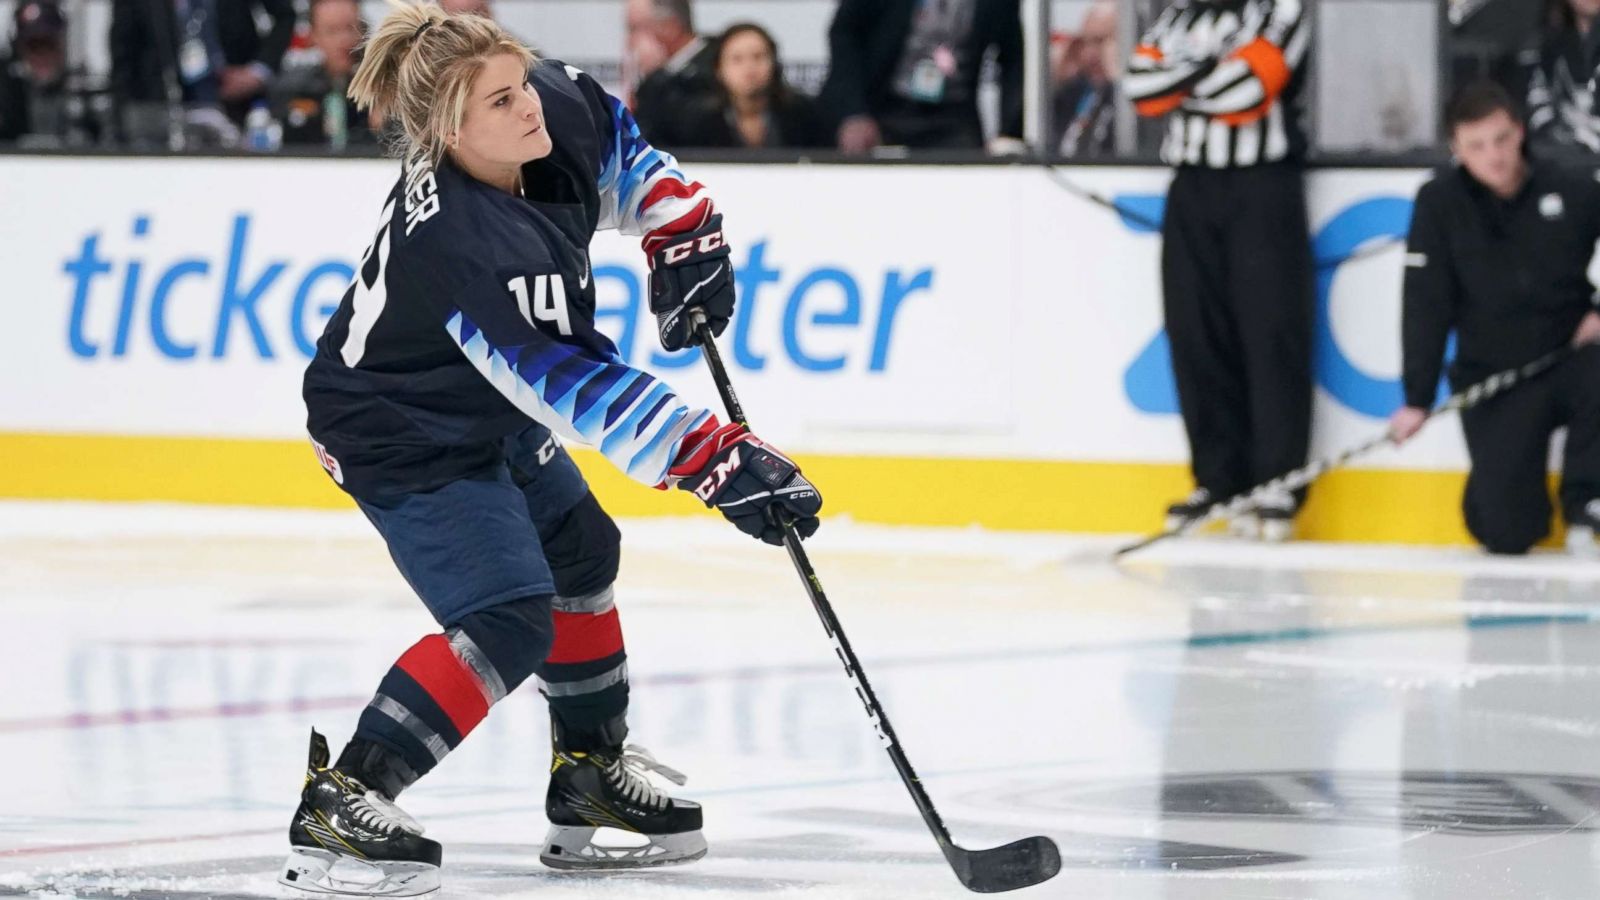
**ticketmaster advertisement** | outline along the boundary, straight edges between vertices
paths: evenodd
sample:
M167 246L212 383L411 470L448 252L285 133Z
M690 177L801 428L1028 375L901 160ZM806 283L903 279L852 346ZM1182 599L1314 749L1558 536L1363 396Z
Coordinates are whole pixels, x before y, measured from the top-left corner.
M1122 216L1069 191L1039 167L807 166L686 166L715 193L733 249L741 305L720 345L749 413L762 434L800 456L1153 465L1178 472L1187 457L1161 319L1158 233L1168 172L1149 168L1067 168L1058 176L1115 201L1130 213ZM0 333L0 434L290 441L304 439L300 375L371 236L398 164L385 161L11 158L0 169L0 191L15 214L1 220L6 326ZM1320 171L1309 176L1311 228L1317 265L1317 408L1314 453L1336 450L1378 434L1399 399L1399 289L1411 198L1427 173L1409 170ZM646 264L636 236L601 233L592 254L600 323L625 357L710 407L717 397L697 353L662 353L646 305ZM1357 463L1383 469L1460 470L1466 459L1454 422L1433 426L1411 446Z

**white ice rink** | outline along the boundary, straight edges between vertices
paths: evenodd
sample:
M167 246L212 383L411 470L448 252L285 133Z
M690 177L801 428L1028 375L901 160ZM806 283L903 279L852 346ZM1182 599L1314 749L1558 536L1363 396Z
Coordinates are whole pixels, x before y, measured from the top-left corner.
M1062 874L1022 896L1087 898L1595 898L1600 890L1600 566L1555 555L1496 561L1469 551L1302 545L1261 549L1217 539L1159 546L1113 569L1107 539L872 528L831 520L810 547L823 582L913 761L960 843L977 848L1044 833L1061 844ZM432 625L360 515L4 503L0 518L0 896L175 898L280 896L275 883L313 724L340 747L387 666ZM445 847L445 896L529 898L923 898L963 896L876 742L783 552L756 544L710 518L627 523L619 597L633 677L632 738L692 779L679 793L705 803L709 857L678 869L601 876L555 872L539 865L548 736L541 697L525 685L402 802Z

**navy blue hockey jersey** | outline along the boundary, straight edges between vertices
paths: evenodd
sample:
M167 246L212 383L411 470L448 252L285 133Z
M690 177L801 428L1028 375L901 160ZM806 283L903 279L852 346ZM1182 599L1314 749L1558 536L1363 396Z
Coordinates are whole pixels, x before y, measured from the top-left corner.
M663 481L684 436L710 419L710 411L684 403L668 385L624 363L612 342L594 328L594 289L587 245L598 227L645 235L645 249L670 235L700 227L714 211L703 186L684 177L673 158L643 141L629 111L586 74L558 62L542 60L530 72L554 146L551 155L523 167L523 196L514 196L471 178L447 160L432 168L426 161L408 164L385 201L374 240L320 340L303 382L309 429L319 460L344 490L363 498L429 490L485 471L500 461L499 441L538 422L564 438L593 445L631 477L650 486Z

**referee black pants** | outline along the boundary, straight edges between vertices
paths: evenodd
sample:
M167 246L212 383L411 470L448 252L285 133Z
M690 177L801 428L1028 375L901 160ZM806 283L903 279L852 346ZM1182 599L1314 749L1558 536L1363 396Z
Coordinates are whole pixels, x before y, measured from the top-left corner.
M1592 500L1600 499L1600 345L1583 348L1551 372L1461 413L1462 423L1472 465L1462 504L1468 530L1490 553L1522 554L1550 533L1552 510L1546 481L1552 432L1562 426L1568 428L1563 460L1560 499L1569 522Z
M1312 403L1313 277L1302 169L1289 163L1228 170L1179 167L1169 191L1163 228L1162 268L1165 317L1182 416L1190 444L1194 481L1218 498L1230 496L1304 465L1308 452Z

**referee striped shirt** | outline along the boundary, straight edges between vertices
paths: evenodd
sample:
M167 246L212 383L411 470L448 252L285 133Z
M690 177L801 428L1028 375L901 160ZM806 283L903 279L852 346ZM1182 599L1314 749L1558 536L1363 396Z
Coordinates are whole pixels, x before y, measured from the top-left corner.
M1300 158L1307 144L1297 114L1310 38L1302 0L1176 0L1158 18L1134 50L1123 85L1141 117L1170 116L1161 158L1172 165L1227 169Z

